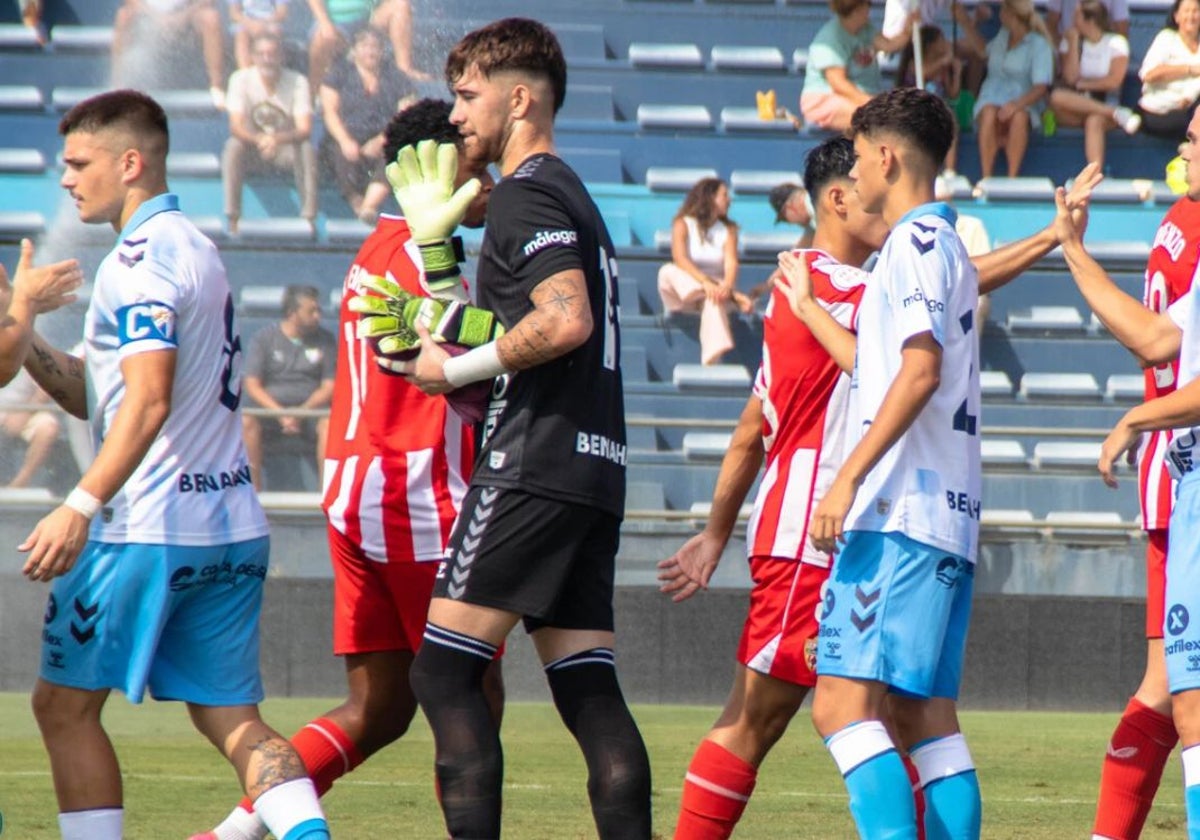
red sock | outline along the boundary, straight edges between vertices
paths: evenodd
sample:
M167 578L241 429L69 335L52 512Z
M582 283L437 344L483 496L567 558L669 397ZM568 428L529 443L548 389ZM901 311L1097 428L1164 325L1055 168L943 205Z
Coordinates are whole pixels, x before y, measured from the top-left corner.
M1138 837L1149 812L1166 763L1178 737L1171 717L1160 713L1131 698L1109 742L1103 765L1094 833L1115 840Z
M313 781L318 796L323 796L332 786L335 781L362 763L364 759L356 746L336 724L325 718L317 718L305 725L291 739L291 743L300 756ZM252 803L247 797L238 804L247 811L253 811Z
M715 742L706 739L701 742L692 759L685 778L679 819L674 836L676 840L723 840L730 837L747 804L755 785L757 772L756 768Z
M917 767L908 754L902 754L902 760L911 785L914 799L918 840L925 840L926 836L924 822L926 805Z

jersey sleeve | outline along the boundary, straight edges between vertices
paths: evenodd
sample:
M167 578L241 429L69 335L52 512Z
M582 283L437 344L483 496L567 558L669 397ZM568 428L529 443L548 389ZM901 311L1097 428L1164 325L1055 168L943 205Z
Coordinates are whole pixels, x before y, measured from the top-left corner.
M186 304L185 294L169 267L149 255L131 268L114 291L119 355L122 359L140 353L161 350L176 350L178 345L177 334L178 313Z
M930 332L938 343L944 346L948 319L947 310L951 272L942 250L939 230L914 222L904 227L890 254L886 272L881 272L885 282L897 331L902 341L924 332Z
M515 179L506 185L502 207L497 209L494 197L489 208L489 219L496 217L497 249L506 255L512 279L522 294L528 296L539 283L557 273L574 269L583 270L584 264L579 245L579 232L564 203L551 191L534 181Z

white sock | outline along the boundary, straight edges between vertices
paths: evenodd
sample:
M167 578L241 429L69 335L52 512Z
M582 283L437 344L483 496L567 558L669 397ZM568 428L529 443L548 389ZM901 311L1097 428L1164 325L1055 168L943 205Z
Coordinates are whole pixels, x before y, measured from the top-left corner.
M62 840L122 840L123 822L123 808L111 808L64 812L57 814Z
M218 840L265 840L268 834L268 829L256 812L247 811L239 805L218 825L211 831Z
M305 777L288 781L269 789L253 802L255 811L274 835L279 838L285 837L292 828L306 821L315 819L324 821L324 816L319 803L315 788L310 778Z

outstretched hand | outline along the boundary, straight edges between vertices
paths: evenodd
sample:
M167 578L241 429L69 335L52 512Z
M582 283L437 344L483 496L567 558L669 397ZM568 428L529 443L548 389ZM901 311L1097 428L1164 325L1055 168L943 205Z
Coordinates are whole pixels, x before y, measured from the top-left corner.
M709 536L707 531L703 531L690 539L673 555L657 564L660 591L671 596L674 603L686 600L699 591L707 588L712 575L719 563L724 546L722 542Z
M1064 195L1066 210L1070 213L1072 224L1081 240L1084 235L1088 221L1088 211L1093 191L1104 178L1101 168L1098 163L1088 163L1074 179L1069 190L1065 191Z
M65 260L39 267L33 266L34 248L31 240L22 238L18 263L11 285L6 271L0 265L0 311L6 311L12 300L22 299L35 315L52 311L76 300L75 290L83 283L83 273L76 259Z

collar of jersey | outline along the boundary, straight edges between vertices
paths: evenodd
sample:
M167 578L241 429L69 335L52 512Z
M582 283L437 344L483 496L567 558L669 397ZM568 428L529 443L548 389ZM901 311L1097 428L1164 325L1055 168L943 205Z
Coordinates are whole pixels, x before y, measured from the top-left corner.
M179 199L177 195L172 193L164 193L155 196L145 201L140 205L121 231L119 239L123 240L127 238L151 217L161 212L174 211L179 211Z
M945 202L936 201L917 206L904 215L897 223L898 226L922 216L933 215L941 217L952 227L956 225L957 214L955 210Z

